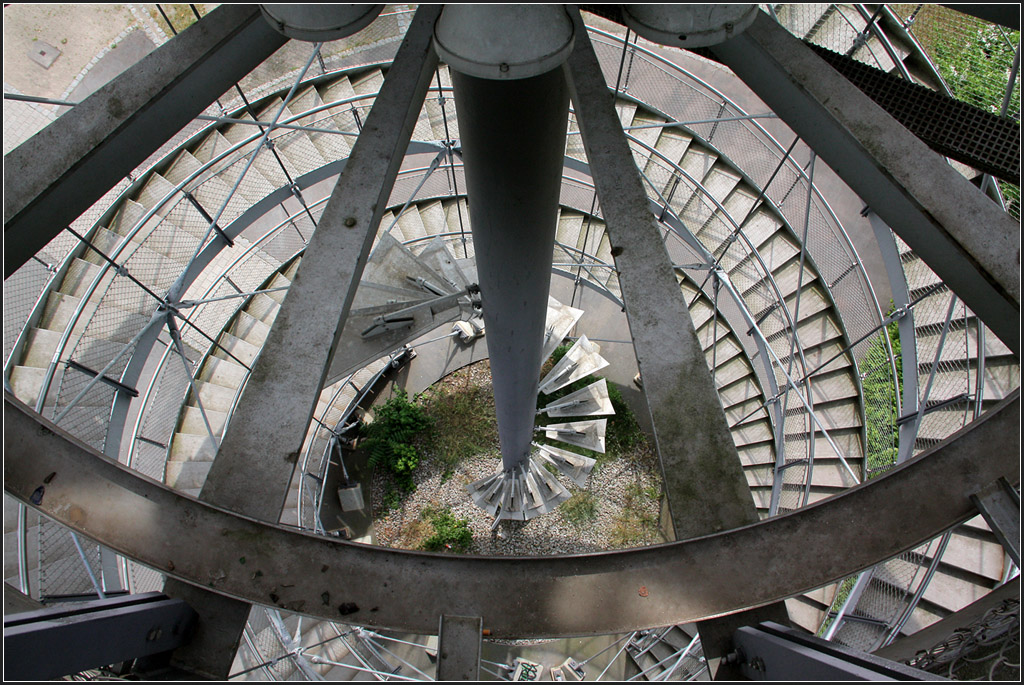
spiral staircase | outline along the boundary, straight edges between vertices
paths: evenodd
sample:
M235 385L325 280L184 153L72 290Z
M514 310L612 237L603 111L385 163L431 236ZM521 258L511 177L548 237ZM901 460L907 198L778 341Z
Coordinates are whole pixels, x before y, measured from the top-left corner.
M1019 361L900 239L886 232L906 282L893 285L894 301L912 311L912 326L900 328L903 349L913 348L916 366L904 362L899 386L884 317L859 254L814 178L815 158L802 142L789 152L762 124L688 69L688 58L591 27L591 37L609 84L618 83L615 106L641 173L714 380L760 518L771 518L841 493L946 438L1020 387ZM229 419L298 269L304 249L388 71L388 62L362 61L359 48L316 73L292 63L275 83L226 108L236 123L196 122L79 224L41 285L5 360L5 385L13 395L92 448L191 497L198 497ZM463 291L475 266L450 75L442 64L428 93L352 310L357 324ZM792 623L856 649L872 651L958 611L1016 573L993 533L979 516L927 544L848 579L786 601ZM405 676L432 673L430 647L282 610L254 606L232 672L270 679L336 679L400 671ZM160 590L162 575L65 529L5 495L5 582L46 603L105 592ZM279 523L319 534L317 477L328 466L330 443L401 348L390 336L365 338L351 364L333 367L317 403ZM622 306L614 259L572 112L552 269ZM853 56L888 72L920 56L895 37L875 32L857 43L868 22L861 7L840 5L786 5L770 9L796 36L828 46L854 46ZM627 641L625 674L651 680L706 677L695 627L685 624L635 633ZM414 324L416 337L472 313L454 300ZM39 281L38 265L28 264L6 281L5 289ZM160 297L176 288L179 310L169 314ZM915 398L893 397L912 375ZM391 9L399 35L412 15ZM415 287L416 278L444 286L442 293ZM888 389L880 399L863 391L868 382ZM903 407L899 423L886 413L894 403ZM344 333L355 338L365 326L352 325Z

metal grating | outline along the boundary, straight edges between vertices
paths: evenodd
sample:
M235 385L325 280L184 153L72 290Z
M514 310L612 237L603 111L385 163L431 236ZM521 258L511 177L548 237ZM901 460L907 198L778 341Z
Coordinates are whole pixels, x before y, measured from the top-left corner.
M896 75L883 72L821 47L810 45L815 52L903 125L937 152L1019 186L1020 180L1020 124L1012 119L1004 118L913 83L909 83Z

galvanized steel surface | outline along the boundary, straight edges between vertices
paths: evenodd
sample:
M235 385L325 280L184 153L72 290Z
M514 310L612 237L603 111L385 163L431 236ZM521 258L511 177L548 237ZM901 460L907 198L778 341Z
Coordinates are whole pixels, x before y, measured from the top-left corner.
M74 440L12 398L5 396L5 490L55 519L128 556L216 592L309 615L376 627L431 633L443 613L482 616L493 637L559 636L612 633L697 620L765 604L823 585L913 547L976 513L968 496L1000 476L1019 482L1019 391L994 410L931 451L826 502L750 526L687 541L627 551L551 558L462 557L390 550L312 536L249 519L176 494L159 483L139 476ZM861 522L869 511L877 524L867 529Z

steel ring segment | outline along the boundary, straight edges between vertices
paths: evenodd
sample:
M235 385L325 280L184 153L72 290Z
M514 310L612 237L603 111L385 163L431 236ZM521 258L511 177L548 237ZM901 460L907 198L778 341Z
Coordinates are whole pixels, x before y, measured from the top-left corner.
M138 475L76 440L5 394L5 491L56 520L150 567L219 593L312 616L366 626L431 634L441 614L480 616L493 637L551 637L626 632L649 627L694 621L776 601L846 576L913 547L977 513L968 497L1000 476L1019 483L1019 389L997 407L933 449L878 478L820 504L756 524L700 538L640 549L565 557L460 557L387 549L322 538L249 519L181 495L155 481Z

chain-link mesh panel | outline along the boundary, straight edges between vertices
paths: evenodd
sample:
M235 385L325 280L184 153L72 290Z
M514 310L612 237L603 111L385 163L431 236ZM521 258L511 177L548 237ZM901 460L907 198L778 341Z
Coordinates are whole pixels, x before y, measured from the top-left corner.
M298 671L288 655L288 651L282 643L268 617L266 607L252 606L246 629L247 639L245 641L253 652L252 656L257 663L264 665L264 673L272 680L288 680Z
M101 578L99 548L98 544L80 535L77 540L82 549L80 553L69 529L44 516L41 515L38 529L39 551L39 597L44 602L59 601L61 595L96 595L96 589L90 577L90 571L96 580Z
M898 401L901 379L895 375L888 351L890 347L897 360L896 374L901 373L898 331L898 325L894 322L878 334L858 345L855 349L858 354L865 415L867 464L865 477L870 478L881 473L895 465L898 445Z
M158 480L163 480L168 446L172 439L181 407L182 400L189 387L188 378L189 372L178 355L171 351L162 357L163 362L145 400L146 404L139 430L134 439L131 468Z
M870 17L866 17L862 10L853 5L821 4L787 4L776 6L774 15L782 26L801 39L835 52L845 54L876 69L888 72L896 69L896 65L879 36L881 29L876 17L869 27Z
M163 590L165 580L165 576L159 572L130 560L126 560L127 586L130 593L135 594L140 594L148 592L159 592Z
M1019 32L983 20L940 5L892 4L890 8L916 39L939 71L955 98L996 114L1001 114L1015 52L1019 43ZM1006 114L1019 121L1020 113L1020 75L1015 80Z

